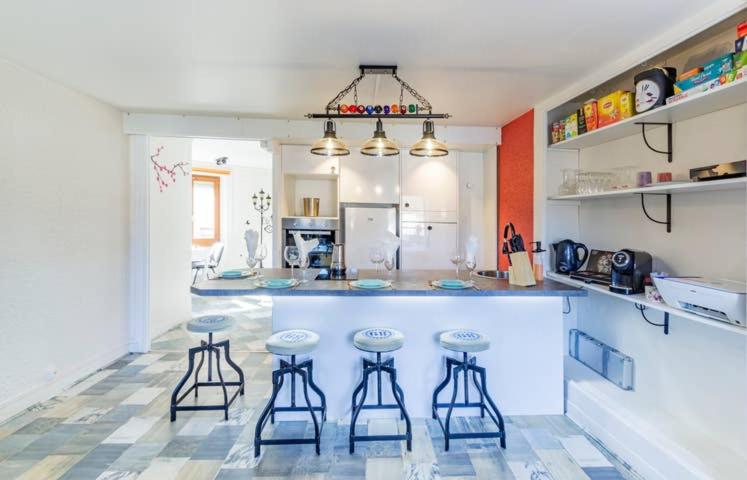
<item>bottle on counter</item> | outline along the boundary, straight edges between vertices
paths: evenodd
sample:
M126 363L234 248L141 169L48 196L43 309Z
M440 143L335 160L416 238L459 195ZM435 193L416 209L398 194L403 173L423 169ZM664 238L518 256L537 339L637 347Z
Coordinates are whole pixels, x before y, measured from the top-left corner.
M543 281L544 277L544 265L543 255L546 250L542 249L541 241L537 241L535 242L530 242L536 246L532 251L533 255L533 270L534 276L536 281Z

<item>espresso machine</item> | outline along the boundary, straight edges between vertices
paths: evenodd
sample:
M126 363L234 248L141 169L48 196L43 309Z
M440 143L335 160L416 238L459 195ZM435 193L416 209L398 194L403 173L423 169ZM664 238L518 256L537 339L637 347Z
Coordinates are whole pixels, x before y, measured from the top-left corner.
M644 292L644 286L645 278L649 276L652 270L652 256L647 252L628 249L624 249L614 253L612 257L611 282L609 289L613 292L627 295L640 293Z

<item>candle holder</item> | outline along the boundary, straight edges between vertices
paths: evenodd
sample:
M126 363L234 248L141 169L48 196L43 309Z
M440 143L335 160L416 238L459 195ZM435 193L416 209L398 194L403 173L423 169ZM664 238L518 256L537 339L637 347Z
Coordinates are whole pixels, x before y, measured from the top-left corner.
M260 215L260 224L259 235L260 245L264 245L263 236L264 231L269 234L272 233L272 226L271 221L272 215L267 215L269 218L266 225L265 222L265 212L269 211L271 207L271 201L272 199L269 193L265 193L263 189L260 189L260 191L252 195L252 203L254 208ZM264 268L262 259L260 261L260 268ZM249 225L250 221L246 221L247 225Z

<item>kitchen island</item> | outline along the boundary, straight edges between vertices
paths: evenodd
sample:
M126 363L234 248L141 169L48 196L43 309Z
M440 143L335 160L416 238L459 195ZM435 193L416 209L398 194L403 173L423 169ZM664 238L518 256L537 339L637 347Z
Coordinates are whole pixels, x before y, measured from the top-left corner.
M352 288L346 280L311 280L292 289L260 289L252 279L229 279L206 280L192 287L192 293L203 296L269 295L273 297L272 331L299 328L314 330L321 338L317 350L312 353L315 379L327 396L329 419L349 419L352 390L361 378L361 358L369 355L353 347L352 338L356 331L369 327L381 326L398 329L406 336L403 348L393 353L399 381L405 393L407 409L412 417L431 417L431 393L445 375L444 356L457 354L442 349L437 340L441 331L460 328L477 330L491 338L491 349L477 355L477 363L486 368L488 389L502 412L507 415L563 414L563 360L565 352L563 305L565 297L586 295L585 291L548 280L526 288L509 285L506 280L475 278L475 289L443 290L431 286L431 280L454 277L454 271L398 271L391 274L392 289L366 290ZM264 269L261 273L267 278L288 278L290 270ZM376 278L373 271L361 271L358 278ZM316 278L319 270L307 270L307 278ZM374 415L396 415L394 411L378 411ZM279 401L288 401L286 390L279 397ZM476 410L461 414L479 414Z

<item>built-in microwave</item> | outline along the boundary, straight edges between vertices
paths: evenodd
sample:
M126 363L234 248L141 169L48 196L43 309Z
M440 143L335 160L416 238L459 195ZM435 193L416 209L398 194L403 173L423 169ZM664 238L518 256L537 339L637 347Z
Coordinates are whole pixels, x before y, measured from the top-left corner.
M337 242L339 227L339 223L338 219L313 217L286 217L281 220L283 233L282 238L282 251L284 251L286 246L295 246L295 234L299 233L304 240L318 239L319 245L309 253L310 268L330 268L333 246ZM282 263L285 269L290 267L284 258Z

